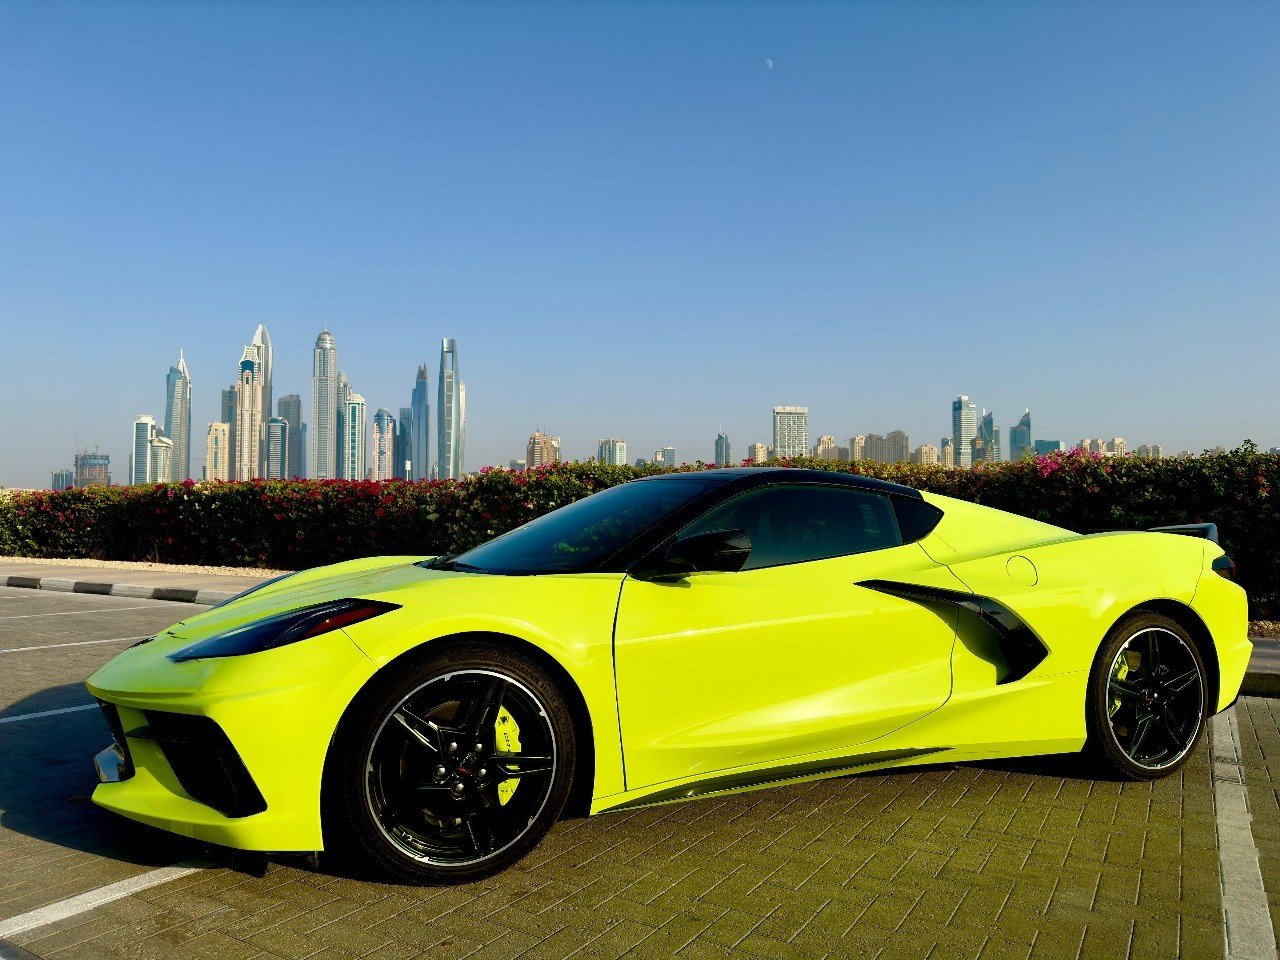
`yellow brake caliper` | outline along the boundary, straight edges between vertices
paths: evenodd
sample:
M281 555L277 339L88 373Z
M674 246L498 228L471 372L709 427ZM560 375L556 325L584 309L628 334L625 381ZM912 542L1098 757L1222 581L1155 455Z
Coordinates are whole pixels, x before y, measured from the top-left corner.
M505 707L501 707L495 722L495 753L519 753L521 748L518 725L513 717ZM505 805L510 799L519 785L519 778L510 778L499 783L497 789L500 804Z
M1123 681L1127 678L1131 669L1137 669L1141 662L1141 654L1133 651L1126 651L1123 657L1119 658L1111 677ZM1109 716L1114 716L1121 706L1120 698L1114 698L1109 706Z

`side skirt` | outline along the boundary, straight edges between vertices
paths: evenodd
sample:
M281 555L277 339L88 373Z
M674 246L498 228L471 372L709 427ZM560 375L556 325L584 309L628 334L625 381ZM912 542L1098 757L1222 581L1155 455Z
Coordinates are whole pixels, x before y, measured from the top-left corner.
M603 798L593 813L622 810L782 785L865 771L870 768L895 765L904 761L914 761L929 755L942 755L951 752L949 747L906 749L882 751L723 774L652 791L628 798Z

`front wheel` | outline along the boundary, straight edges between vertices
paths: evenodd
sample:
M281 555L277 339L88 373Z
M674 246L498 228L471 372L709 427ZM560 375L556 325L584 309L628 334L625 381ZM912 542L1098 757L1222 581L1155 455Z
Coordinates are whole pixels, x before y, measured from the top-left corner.
M1086 709L1089 749L1100 761L1127 780L1151 780L1166 776L1185 764L1202 733L1207 715L1208 686L1205 665L1190 635L1176 622L1159 614L1141 613L1124 618L1105 638L1093 666L1088 689Z
M326 844L400 880L419 883L454 883L479 879L514 863L537 843L561 814L570 791L575 752L574 726L564 697L540 666L520 654L476 643L459 643L428 656L371 689L357 704L336 742L329 815L326 819Z

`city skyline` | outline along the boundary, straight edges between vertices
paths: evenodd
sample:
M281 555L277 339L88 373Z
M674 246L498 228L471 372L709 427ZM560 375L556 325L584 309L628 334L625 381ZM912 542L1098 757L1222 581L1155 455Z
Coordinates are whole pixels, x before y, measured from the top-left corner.
M762 447L771 455L900 462L951 464L951 450L963 430L974 461L1016 459L1015 447L1039 452L1079 447L1101 453L1132 452L1147 456L1173 456L1173 449L1151 439L1134 445L1121 438L1069 441L1034 438L1030 407L1009 428L1009 444L1001 443L1002 429L993 412L983 408L979 418L976 403L966 394L952 400L952 434L943 434L936 446L925 438L912 444L909 433L897 428L884 436L874 433L851 435L845 447L835 434L823 434L810 444L808 406L773 406L773 445L749 441L747 458ZM317 336L313 358L313 410L326 394L322 386L332 378L343 407L336 412L335 447L345 438L345 447L338 450L336 474L357 478L422 477L411 444L413 409L426 396L430 374L426 364L418 365L409 407L401 406L399 421L381 406L371 421L366 401L354 391L338 366L334 335L326 328ZM307 415L296 393L279 397L277 414L261 424L257 475L267 477L311 476L298 444L308 433ZM161 478L181 479L178 444L148 414L135 418L127 478L133 482L155 482ZM225 418L229 406L243 405L249 416L270 395L273 354L270 335L265 324L259 324L241 359L241 380L221 392L220 410ZM443 422L453 400L441 403L438 431L442 437L458 429L465 443L465 384L459 376L456 338L442 338L438 379L442 398L457 383L458 426ZM166 377L165 424L190 419L191 378L182 349ZM697 461L724 464L731 439L721 425L708 456L695 444L690 455L677 457L675 445L657 447L651 461L670 465ZM595 459L624 463L627 439L611 438L623 453L604 456L605 440L598 440L594 449L579 453L563 451L558 434L554 440L554 455L533 455L532 439L526 449L526 463ZM223 438L217 421L207 424L205 458L236 440L234 422ZM252 444L232 447L231 475L253 460ZM192 462L191 479L226 479L220 465L210 475L207 461L197 470ZM70 468L53 466L48 474L55 484ZM150 455L140 466L134 454L145 445ZM775 449L780 433L789 448L780 455ZM433 463L426 472L433 475L440 467ZM502 459L482 466L500 466Z

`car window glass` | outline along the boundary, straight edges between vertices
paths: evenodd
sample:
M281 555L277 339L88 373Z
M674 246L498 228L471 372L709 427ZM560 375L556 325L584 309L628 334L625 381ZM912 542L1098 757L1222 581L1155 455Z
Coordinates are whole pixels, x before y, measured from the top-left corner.
M899 546L902 542L891 503L886 496L855 489L820 485L787 484L768 487L745 493L713 509L680 532L680 536L730 529L745 529L752 541L752 552L743 570L816 560Z

